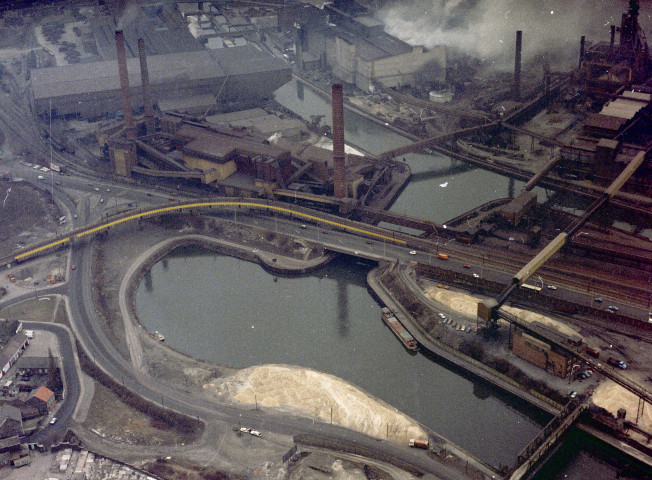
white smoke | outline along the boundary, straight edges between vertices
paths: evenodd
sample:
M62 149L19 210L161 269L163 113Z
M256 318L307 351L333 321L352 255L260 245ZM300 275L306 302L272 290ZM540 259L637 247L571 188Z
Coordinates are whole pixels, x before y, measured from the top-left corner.
M127 27L135 21L139 14L140 8L137 2L134 0L128 2L123 11L117 23L117 30L122 30Z
M523 30L522 58L525 63L544 56L551 61L551 67L557 70L574 68L577 64L581 36L585 35L588 42L610 41L610 25L620 26L621 16L628 8L628 0L413 0L393 3L377 13L386 26L386 31L412 45L423 45L427 47L442 45L453 47L480 59L494 63L498 67L513 66L516 30ZM652 2L642 1L638 20L644 28L652 16Z

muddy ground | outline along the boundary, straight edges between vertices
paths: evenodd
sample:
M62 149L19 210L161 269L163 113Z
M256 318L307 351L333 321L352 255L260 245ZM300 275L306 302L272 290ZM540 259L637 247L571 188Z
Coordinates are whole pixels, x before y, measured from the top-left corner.
M0 240L0 257L7 255L13 251L42 239L54 236L59 226L58 218L62 215L59 209L52 201L52 197L47 190L38 188L26 182L0 182Z

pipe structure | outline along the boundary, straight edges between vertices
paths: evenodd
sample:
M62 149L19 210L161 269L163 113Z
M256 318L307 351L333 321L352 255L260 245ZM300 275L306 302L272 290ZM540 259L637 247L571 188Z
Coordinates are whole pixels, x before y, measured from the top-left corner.
M333 177L334 183L334 196L339 199L347 197L345 169L344 134L343 103L343 95L342 84L332 84L332 119L333 155L334 173Z
M133 115L130 95L125 46L124 35L123 30L116 30L115 35L117 57L119 72L119 76L122 94L123 111L124 115L124 121L126 136L129 139L134 139L136 136L136 132Z
M141 81L143 92L144 111L146 132L148 135L155 132L155 123L153 106L152 101L147 62L145 50L144 39L142 38L138 38L138 46L140 63L141 77Z
M513 92L513 96L515 101L520 101L521 71L521 61L522 39L522 31L518 30L516 33L515 63L514 69Z

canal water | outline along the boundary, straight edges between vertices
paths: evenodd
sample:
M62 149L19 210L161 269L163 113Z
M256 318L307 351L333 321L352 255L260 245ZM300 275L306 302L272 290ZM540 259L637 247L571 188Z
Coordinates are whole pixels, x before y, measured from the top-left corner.
M412 180L389 210L441 223L494 199L507 197L512 198L520 191L524 183L468 164L445 156L435 152L431 154L409 154L402 156L410 166L412 171ZM412 143L412 141L364 117L345 109L344 117L346 142L375 155L400 146ZM331 106L322 96L295 80L285 85L275 92L275 98L277 102L307 120L313 115L324 115L323 123L331 125ZM538 199L541 203L547 199L545 190L536 188Z
M410 165L413 175L409 184L392 206L390 210L441 223L494 199L506 197L513 198L523 186L523 182L502 176L447 157L437 153L429 154L409 154L402 158ZM496 431L491 423L486 425L479 419L473 416L470 423L464 421L466 413L458 416L451 412L453 423L460 422L448 431L451 438L480 457L494 463L504 457L498 451L512 452L513 445L499 437L490 439L492 434L505 431L499 427ZM577 452L577 456L553 457L553 464L559 467L548 471L548 477L539 476L538 479L549 478L556 480L593 478L596 471L607 472L601 467L616 454L603 444L595 448L580 450L572 438L563 443L560 450L567 452ZM345 109L345 141L372 154L376 154L407 144L411 141L355 113ZM275 92L275 99L282 105L307 120L311 115L324 115L323 121L331 126L331 108L329 102L306 86L293 80ZM554 199L563 210L582 213L588 201L569 195ZM632 230L632 225L622 222L622 216L616 215L612 222L614 227ZM535 187L539 203L543 203L552 197L545 190ZM515 425L522 429L522 419L515 417L505 424L507 431ZM445 428L431 419L432 423L423 422L436 429ZM652 230L648 229L640 233L652 239ZM504 464L513 461L513 454L509 453ZM433 402L432 407L436 410L443 407ZM493 387L487 387L487 391L495 394ZM520 410L527 418L531 418L525 410ZM511 409L512 405L506 403L504 408ZM483 389L474 388L475 395ZM603 478L616 478L615 474ZM522 435L514 434L520 440ZM474 443L475 436L480 440Z
M140 319L146 328L163 332L170 345L193 356L221 364L239 367L271 363L285 363L307 367L332 374L351 382L409 415L492 465L512 465L518 452L533 438L548 419L547 415L454 367L422 353L409 354L381 321L379 306L368 293L365 278L370 266L343 257L314 273L290 278L271 276L257 265L192 247L176 250L153 266L137 290L136 305ZM391 208L395 211L441 223L493 199L514 196L524 184L434 153L405 155L405 159L411 166L414 178ZM406 144L411 141L345 109L345 138L353 145L375 154ZM324 122L330 124L330 104L310 89L291 81L275 93L278 102L306 119L313 115L325 115ZM588 474L602 462L587 453L577 462L556 471L554 478L565 478L570 467ZM546 192L538 189L540 203L546 199Z
M535 436L549 416L475 378L470 377L452 366L440 363L427 355L409 353L380 319L380 307L368 293L365 276L371 267L344 256L314 273L295 277L275 277L256 264L213 253L197 247L186 247L176 250L153 266L139 287L136 296L136 308L141 321L148 330L162 332L171 346L193 356L219 364L241 367L273 363L290 364L311 368L343 378L395 407L493 465L511 465L519 451Z

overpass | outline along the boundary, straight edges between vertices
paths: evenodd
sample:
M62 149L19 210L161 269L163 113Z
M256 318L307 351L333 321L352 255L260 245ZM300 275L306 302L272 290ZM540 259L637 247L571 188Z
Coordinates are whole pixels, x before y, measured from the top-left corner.
M173 205L164 207L158 206L147 208L134 209L114 215L105 217L89 225L76 228L71 231L24 248L0 260L0 264L18 263L82 241L94 235L105 232L112 228L128 223L154 217L201 210L218 209L237 209L241 208L257 210L289 216L304 221L310 221L328 227L346 231L370 238L400 245L407 245L406 235L401 235L388 230L298 206L291 206L283 202L247 200L239 198L226 198L219 200L209 199L201 200L179 201Z

